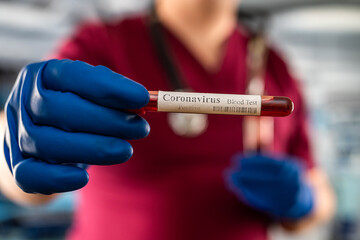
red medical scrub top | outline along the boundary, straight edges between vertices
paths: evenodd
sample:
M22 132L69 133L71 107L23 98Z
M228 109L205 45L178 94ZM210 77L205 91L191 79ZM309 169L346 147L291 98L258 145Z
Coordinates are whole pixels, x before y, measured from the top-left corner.
M113 166L90 166L89 171L90 179L88 185L81 190L73 226L68 237L73 240L126 239L136 240L145 239L163 240L192 239L233 239L260 240L267 239L267 230L270 220L266 215L244 205L224 186L223 173L228 166L233 155L242 151L242 116L209 115L209 125L206 133L194 138L176 136L167 123L166 113L148 113L145 117L151 125L151 133L146 139L131 141L134 148L134 155L127 163ZM65 58L81 60L94 65L104 65L115 71L143 84L148 90L169 90L169 85L151 40L145 16L138 16L108 24L93 23L82 26L59 50L55 58ZM175 60L188 84L195 91L221 93L245 93L246 67L245 62L247 38L235 28L226 44L226 50L220 69L215 73L208 73L174 34L166 29L165 36ZM276 151L301 157L308 167L312 167L305 127L305 116L301 97L295 82L288 72L284 62L274 52L270 50L266 80L266 88L269 95L280 95L289 96L295 102L295 111L290 117L276 118L274 147Z

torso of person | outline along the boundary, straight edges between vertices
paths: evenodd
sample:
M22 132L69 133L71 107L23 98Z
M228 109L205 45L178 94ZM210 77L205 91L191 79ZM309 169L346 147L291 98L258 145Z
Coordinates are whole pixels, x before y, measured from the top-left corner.
M146 139L130 141L134 149L134 155L127 163L113 166L90 166L89 171L90 179L88 185L79 191L79 197L73 225L68 237L70 239L129 239L133 240L148 239L164 240L169 239L245 239L260 240L267 239L267 228L271 221L268 216L245 205L225 188L224 173L234 155L242 152L242 128L243 116L208 115L208 129L200 136L189 138L176 135L169 126L166 113L149 113L144 115L151 127L151 134ZM75 34L64 43L54 57L85 61L94 65L103 65L142 84L149 90L169 90L170 86L151 40L146 15L126 19L109 24L94 23L85 25L78 29ZM245 93L247 38L235 28L226 44L225 53L219 70L213 73L207 72L191 53L171 31L165 29L165 38L171 50L172 55L186 82L195 92L236 93L241 94ZM266 79L267 92L271 95L283 95L292 98L295 103L295 112L290 117L275 119L274 151L298 156L302 158L307 166L311 168L312 162L310 158L305 127L304 113L299 92L295 82L290 76L284 63L275 52L270 51Z

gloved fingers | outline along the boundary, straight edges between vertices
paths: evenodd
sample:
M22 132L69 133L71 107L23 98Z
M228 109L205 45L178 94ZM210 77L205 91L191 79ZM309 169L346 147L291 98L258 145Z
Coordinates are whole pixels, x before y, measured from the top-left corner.
M279 178L280 174L283 171L281 165L277 165L273 166L259 164L259 165L255 163L247 164L245 162L245 164L236 169L232 168L231 170L234 172L238 173L244 178L255 179L255 177L259 181L270 181L271 179L275 179Z
M275 177L268 182L249 176L233 174L232 179L233 189L237 194L241 193L245 202L261 210L267 211L267 212L276 217L295 216L300 212L296 207L292 208L295 202L300 205L299 209L304 212L307 212L312 206L310 201L301 201L299 196L304 185L290 179L277 178ZM311 195L306 192L304 198L310 199Z
M228 171L231 178L232 183L236 188L236 186L248 189L250 189L259 196L268 196L268 201L275 201L279 198L289 198L291 194L299 188L300 184L298 180L297 176L288 176L288 173L283 173L286 175L279 175L271 174L271 170L268 174L259 174L258 172L244 171L232 171ZM273 197L274 199L270 198Z
M53 126L71 132L76 132L91 133L101 135L117 137L125 139L139 139L147 136L150 128L147 122L141 117L135 114L127 113L117 110L109 108L96 104L69 92L66 93L44 89L38 82L37 87L33 89L30 101L28 101L27 111L33 122L38 125L42 125Z
M15 167L13 171L14 177L18 186L24 191L28 193L35 193L48 194L64 192L71 191L79 189L83 187L87 184L89 178L87 172L83 169L75 166L56 164L51 164L31 158L20 161Z
M227 172L229 189L230 189L245 202L256 208L267 212L275 217L296 217L300 214L308 212L311 207L311 201L301 201L299 195L304 184L301 177L301 167L290 157L286 157L259 155L237 157L234 167ZM308 191L304 191L304 199L311 199ZM300 206L298 209L297 204Z
M284 176L290 174L300 174L300 169L298 165L294 162L288 160L284 160L270 157L263 155L254 155L249 157L249 156L238 159L240 163L238 167L241 171L253 172L259 175L263 175L280 176Z
M108 107L118 109L138 109L146 105L149 100L149 93L142 85L114 72L103 66L92 66L81 61L61 60L50 60L44 68L42 76L45 88L62 92L71 92L95 103Z
M258 189L254 188L248 187L246 183L245 183L234 174L231 174L229 178L229 183L228 183L230 190L231 190L241 199L248 204L253 206L257 206L260 209L265 209L269 206L267 199L258 196L262 196L257 192L255 191Z
M19 130L19 145L22 154L26 156L31 157L53 163L81 163L99 165L107 165L123 163L131 157L133 151L131 145L126 141L118 138L98 135L85 133L74 133L68 132L52 127L34 125L28 118L24 117L20 123Z
M276 160L272 158L269 158L263 155L255 155L251 156L247 156L240 159L239 159L241 168L249 168L247 169L258 168L267 169L277 167L282 165L282 161Z
M282 179L275 175L270 172L265 174L258 174L257 172L253 172L241 170L242 171L231 171L229 172L232 177L233 175L233 180L237 180L249 185L270 186L275 186L282 183Z

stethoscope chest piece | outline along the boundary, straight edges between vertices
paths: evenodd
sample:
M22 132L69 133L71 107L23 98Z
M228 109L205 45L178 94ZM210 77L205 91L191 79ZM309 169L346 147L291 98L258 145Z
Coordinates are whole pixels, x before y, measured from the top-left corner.
M208 116L205 114L201 114L181 113L169 113L167 116L169 126L172 129L175 134L184 137L192 138L197 137L204 133L206 130L208 126Z

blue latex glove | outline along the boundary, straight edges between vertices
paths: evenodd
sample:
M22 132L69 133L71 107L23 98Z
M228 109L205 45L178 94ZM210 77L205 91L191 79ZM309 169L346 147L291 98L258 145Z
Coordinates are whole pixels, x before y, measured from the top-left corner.
M36 63L26 66L21 72L5 106L7 126L4 147L5 158L18 186L26 192L48 194L76 190L86 185L88 181L88 173L76 164L108 165L122 163L129 159L132 154L132 147L125 139L138 139L147 136L149 132L149 125L143 118L135 114L123 112L122 109L134 109L141 108L149 102L149 94L143 86L102 66L94 67L81 61L59 60L51 60L46 62Z
M238 156L234 159L235 163L233 167L225 172L227 186L232 191L243 201L254 208L264 211L276 218L280 219L297 220L310 213L313 207L313 193L310 187L303 181L302 170L300 166L295 160L288 157L273 157L257 154L258 155Z

